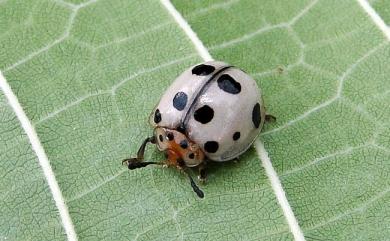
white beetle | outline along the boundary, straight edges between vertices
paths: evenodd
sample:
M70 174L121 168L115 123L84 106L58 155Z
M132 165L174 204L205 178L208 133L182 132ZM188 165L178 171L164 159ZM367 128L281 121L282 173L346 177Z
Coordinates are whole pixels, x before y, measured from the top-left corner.
M185 168L199 166L200 179L204 181L205 175L204 168L207 160L220 162L234 159L247 150L259 134L265 121L275 119L270 115L266 115L261 93L254 79L241 70L224 62L210 61L189 68L178 77L167 90L150 116L150 123L154 128L154 136L145 139L138 152L137 157L123 160L130 170L154 164L173 166L185 172L190 179L192 187L199 197L204 197L203 193L196 185ZM143 153L148 142L156 144L159 150L167 153L167 160L162 162L143 162Z

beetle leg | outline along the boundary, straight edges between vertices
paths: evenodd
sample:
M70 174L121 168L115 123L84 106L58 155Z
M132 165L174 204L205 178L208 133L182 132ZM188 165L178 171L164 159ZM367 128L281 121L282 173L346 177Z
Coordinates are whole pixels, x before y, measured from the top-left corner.
M276 121L276 117L270 114L266 113L265 117L265 121L268 122L275 122Z
M153 162L147 161L143 162L141 161L137 158L129 158L131 159L126 159L122 161L122 164L126 164L129 169L132 170L139 168L145 167L152 164L156 165L160 165L164 166L169 165L167 166L172 166L172 163L171 163L167 160L159 162ZM197 196L201 198L205 197L203 192L196 184L186 168L182 166L178 165L173 165L180 171L185 174L189 178L191 186L193 190L197 195Z
M146 149L146 144L149 142L153 144L155 143L155 137L153 136L145 139L139 148L138 153L137 151L137 156L136 158L132 158L126 159L122 161L122 164L126 162L128 163L132 162L132 163L137 161L139 162L143 161L144 157L145 147Z
M206 164L203 163L199 165L198 170L198 179L202 185L203 184L206 182L207 175L206 172Z
M178 170L185 174L189 179L190 180L190 184L193 190L197 195L199 198L203 198L204 197L204 193L203 192L196 184L188 171L188 169L184 167L176 166Z
M155 142L155 137L153 136L145 139L141 145L137 153L137 157L135 158L131 158L125 159L122 161L122 165L125 164L127 165L129 169L134 169L144 167L150 164L161 164L157 162L142 162L144 159L144 154L146 146L147 143L149 142L154 144Z

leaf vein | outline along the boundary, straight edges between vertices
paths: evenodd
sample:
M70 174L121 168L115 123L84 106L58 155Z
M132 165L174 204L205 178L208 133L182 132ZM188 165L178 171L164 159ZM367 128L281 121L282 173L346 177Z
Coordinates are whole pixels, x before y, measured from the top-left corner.
M277 24L273 25L267 24L263 27L253 32L244 35L244 36L224 42L220 44L208 47L212 50L224 48L243 42L248 40L258 35L280 28L288 28L292 29L292 26L301 18L313 8L318 2L318 0L314 0L309 4L288 22L284 22Z
M70 199L66 200L67 203L74 202L72 201L78 200L82 198L92 192L95 191L100 188L106 184L107 184L113 181L128 170L124 169L123 169L116 174L104 180L96 185L85 191L81 193Z
M43 47L38 50L31 53L22 59L4 69L3 72L7 72L23 64L37 56L45 52L46 52L56 45L67 39L73 26L74 22L75 19L79 10L93 3L97 2L97 0L91 0L87 2L79 5L78 4L73 10L66 25L64 33L58 38L49 44Z
M289 121L282 125L278 127L268 131L261 133L260 136L263 136L273 134L285 129L306 118L312 114L317 112L322 109L328 106L337 100L342 99L342 92L345 80L355 69L361 63L372 55L379 51L382 47L386 46L388 42L386 41L374 47L361 57L354 63L349 66L346 70L338 79L338 84L336 92L334 96L320 104L308 110L301 115L294 119Z
M343 213L337 215L331 218L324 222L322 222L309 228L305 229L306 230L310 231L335 222L345 217L354 213L360 212L364 212L366 209L377 201L381 199L386 196L386 194L390 192L390 188L388 188L383 191L379 193L379 194L372 197L355 208L354 208Z
M0 88L3 92L7 99L9 104L15 113L18 119L30 142L32 149L36 155L39 163L41 167L46 180L51 191L52 196L59 213L61 220L67 236L69 240L73 241L77 241L77 236L67 207L55 176L50 164L49 160L34 128L31 122L24 111L17 98L3 76L0 71Z

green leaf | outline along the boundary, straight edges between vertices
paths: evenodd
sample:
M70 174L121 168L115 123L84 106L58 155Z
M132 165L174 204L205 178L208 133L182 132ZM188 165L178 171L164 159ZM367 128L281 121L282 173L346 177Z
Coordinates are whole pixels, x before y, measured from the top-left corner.
M0 36L0 67L35 129L47 155L80 240L117 240L130 239L151 240L222 240L231 239L292 240L293 236L256 152L252 148L236 163L212 164L207 184L202 188L206 196L202 201L194 195L186 178L174 170L155 167L129 171L119 164L122 159L135 154L141 141L152 132L146 119L164 91L180 72L189 66L201 61L191 41L158 1L131 1L119 0L65 1L61 0L15 1L0 1L0 25L4 31ZM268 126L261 136L306 239L364 239L385 240L390 234L388 228L390 221L389 169L390 141L388 104L390 100L389 64L390 48L387 40L355 1L312 1L304 0L282 1L174 1L175 5L209 49L212 56L239 66L256 78L264 93L268 111L277 117L277 122ZM0 107L0 148L2 181L0 185L1 199L0 238L43 240L66 239L59 215L36 156L11 107L1 94ZM146 158L155 161L165 157L149 146Z

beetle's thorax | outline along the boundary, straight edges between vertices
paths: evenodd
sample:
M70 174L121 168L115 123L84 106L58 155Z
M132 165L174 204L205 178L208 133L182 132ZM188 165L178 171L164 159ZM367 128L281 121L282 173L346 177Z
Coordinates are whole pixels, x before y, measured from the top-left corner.
M154 130L154 135L156 139L156 145L160 151L165 151L167 155L168 159L168 164L176 166L183 166L192 167L197 166L203 162L205 158L205 156L199 145L192 141L185 135L179 131L161 127L156 127Z

